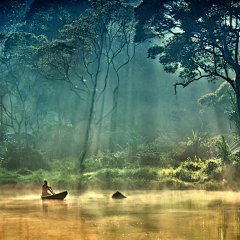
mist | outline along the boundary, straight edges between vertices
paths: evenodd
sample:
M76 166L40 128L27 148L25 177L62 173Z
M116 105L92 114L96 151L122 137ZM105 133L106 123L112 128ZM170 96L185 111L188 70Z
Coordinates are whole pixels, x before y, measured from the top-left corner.
M238 24L240 13L239 4L234 1L218 1L116 0L18 0L20 1L0 1L0 239L127 239L239 239L240 139L240 101L239 28Z
M209 74L208 64L202 69L202 62L196 70L195 65L188 62L189 50L179 58L186 47L178 51L175 44L169 45L175 36L165 34L166 29L159 35L152 31L156 26L148 26L146 6L153 10L147 3L136 1L111 2L61 1L57 4L51 1L21 1L15 15L16 3L2 3L4 17L1 21L1 90L0 94L1 108L1 154L0 167L3 174L2 184L20 185L28 183L39 185L47 178L59 188L66 187L77 189L115 189L134 188L163 189L167 188L214 189L238 189L237 184L233 184L238 177L238 126L236 106L233 69L225 69L226 78L213 74L203 79L204 70ZM163 52L163 43L166 48ZM228 185L223 181L227 179Z

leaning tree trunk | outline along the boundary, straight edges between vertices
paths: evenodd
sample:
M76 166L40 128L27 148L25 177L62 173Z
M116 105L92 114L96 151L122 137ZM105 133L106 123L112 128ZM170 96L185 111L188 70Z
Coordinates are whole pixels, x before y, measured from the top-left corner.
M112 113L111 117L110 134L110 136L109 147L112 152L115 150L116 143L116 139L117 133L116 135L117 127L117 122L118 110L117 112L118 108L118 91L115 97L115 109Z
M79 159L79 164L80 172L83 172L84 169L83 162L85 158L90 144L91 136L91 130L93 121L94 113L94 107L95 103L96 93L97 80L95 80L95 85L94 83L93 91L91 99L91 103L88 118L87 127L82 150Z

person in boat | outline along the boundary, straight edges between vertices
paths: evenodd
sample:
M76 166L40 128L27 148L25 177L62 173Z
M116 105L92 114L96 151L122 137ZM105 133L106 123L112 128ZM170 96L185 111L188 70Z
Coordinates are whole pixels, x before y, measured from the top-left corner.
M52 194L55 194L50 186L48 186L48 184L46 180L45 180L43 185L42 188L42 196L48 196Z

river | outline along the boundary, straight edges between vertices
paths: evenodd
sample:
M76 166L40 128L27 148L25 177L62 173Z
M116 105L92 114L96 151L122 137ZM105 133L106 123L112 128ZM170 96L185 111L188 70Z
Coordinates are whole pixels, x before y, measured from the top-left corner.
M39 194L32 194L12 189L14 190L0 190L1 195L0 200L0 239L3 240L63 240L88 240L143 240L148 239L165 240L192 240L196 239L205 240L221 240L240 239L240 193L234 192L179 191L120 191L128 197L125 199L111 199L113 191L84 192L70 191L66 199L62 201L55 200L49 201L42 201Z

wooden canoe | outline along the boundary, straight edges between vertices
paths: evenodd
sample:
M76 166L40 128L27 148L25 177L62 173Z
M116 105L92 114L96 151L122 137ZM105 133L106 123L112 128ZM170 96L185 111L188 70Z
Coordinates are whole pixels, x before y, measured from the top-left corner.
M63 191L65 192L62 192L55 194L47 196L41 196L42 200L62 200L67 196L68 192L67 191Z

